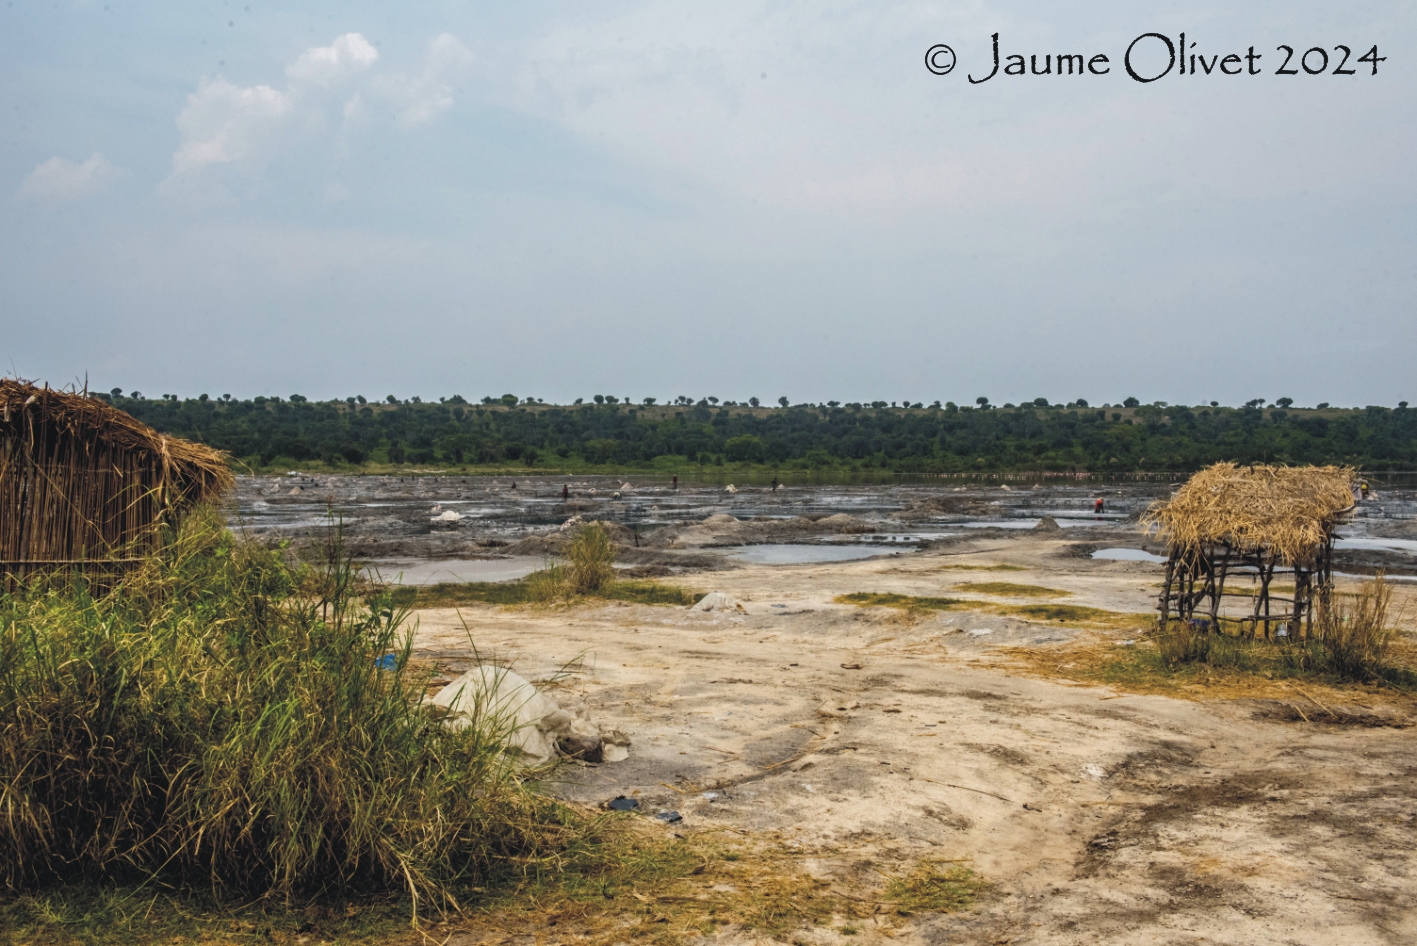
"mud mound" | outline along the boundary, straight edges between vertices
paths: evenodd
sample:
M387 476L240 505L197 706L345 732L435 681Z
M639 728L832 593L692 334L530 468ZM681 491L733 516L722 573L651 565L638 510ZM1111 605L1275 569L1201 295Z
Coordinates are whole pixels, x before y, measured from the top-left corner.
M570 541L570 535L557 532L549 534L527 536L511 544L504 549L505 554L513 556L559 556L563 554Z
M505 547L504 553L508 555L539 555L562 556L571 542L576 529L581 523L572 520L569 527L558 527L555 531L527 536ZM600 526L605 530L612 543L618 546L633 548L636 544L636 533L627 527L618 523L602 520L597 520L586 524Z
M743 521L724 514L717 514L697 523L681 524L660 529L642 541L642 545L654 548L692 548L799 541L813 535L836 534L867 534L877 531L872 524L843 513L814 519L804 516L785 520L764 518Z
M673 570L665 565L657 564L643 565L621 570L618 574L623 577L635 579L645 579L666 577L674 574Z
M977 515L989 512L989 505L976 499L968 499L961 497L932 497L927 499L913 501L900 510L890 514L890 518L902 521L925 520L944 516Z

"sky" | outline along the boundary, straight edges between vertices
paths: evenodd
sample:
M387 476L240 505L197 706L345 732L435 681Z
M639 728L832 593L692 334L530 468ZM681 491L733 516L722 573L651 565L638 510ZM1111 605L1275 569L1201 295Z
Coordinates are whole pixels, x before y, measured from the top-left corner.
M0 7L0 373L146 394L1394 404L1417 399L1417 5L1399 2L187 2L8 0ZM1258 53L1257 74L1223 75L1220 65L1140 83L1127 74L1125 54L1146 33L1187 34L1187 57ZM1007 56L1107 55L1106 74L1005 75L992 70L992 34ZM1158 39L1141 40L1131 65L1147 78L1167 65ZM958 65L946 76L926 69L926 50L948 44Z

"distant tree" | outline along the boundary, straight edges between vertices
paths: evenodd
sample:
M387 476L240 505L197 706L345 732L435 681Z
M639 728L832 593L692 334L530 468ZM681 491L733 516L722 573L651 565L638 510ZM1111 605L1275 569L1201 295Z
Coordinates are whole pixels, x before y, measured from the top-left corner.
M1276 399L1275 403L1279 408L1287 410L1294 402L1293 398L1284 397Z
M202 402L208 402L209 398L208 394L203 393L199 396L198 400Z
M716 405L719 403L719 398L710 395L707 399L711 405Z
M363 405L367 403L366 398L362 395L356 395L355 400L358 404Z
M397 397L391 394L390 394L385 397L388 404L398 404L399 402Z
M1402 410L1406 410L1408 407L1408 401L1400 401L1398 404L1398 409Z
M1031 402L1033 406L1040 408L1047 408L1049 405L1049 400L1045 397L1039 397L1041 398L1036 398Z
M652 407L656 402L656 398L652 397L647 397L643 399L643 405L646 407Z
M116 399L122 396L123 392L121 388L116 387L111 389L110 393L113 398Z
M1080 398L1075 401L1077 408L1088 408L1089 406L1088 402L1084 399Z
M833 400L826 403L829 408L835 409L839 407L841 402Z
M583 405L583 398L578 398L572 403L575 405Z
M1246 402L1245 401L1244 408L1252 410L1260 408L1264 404L1265 398L1256 398Z
M1137 408L1140 404L1138 399L1134 397L1128 397L1123 402L1123 406L1127 408Z
M1324 410L1329 409L1330 405L1329 402L1321 402L1316 405L1316 410Z
M736 462L749 461L760 461L764 454L764 444L758 436L746 434L730 438L724 443L724 448L729 459Z
M788 398L784 396L779 398L778 401L779 405L783 408L786 408L789 404Z
M605 403L605 396L599 394L595 394L593 398L596 404L600 405Z
M940 400L936 399L931 405L931 409L941 409L942 405Z
M1209 403L1212 408L1220 407L1218 401L1213 400L1209 402Z
M981 396L981 397L976 398L976 403L981 410L989 408L989 399L986 397Z
M516 406L520 399L515 394L504 394L500 399L501 403L508 408Z
M760 402L759 398L755 397L749 397L749 403L751 407L756 408L760 407Z
M415 395L411 398L412 404L421 404L422 401L420 396Z
M610 405L617 404L619 401L618 397L614 396L605 396L605 402Z

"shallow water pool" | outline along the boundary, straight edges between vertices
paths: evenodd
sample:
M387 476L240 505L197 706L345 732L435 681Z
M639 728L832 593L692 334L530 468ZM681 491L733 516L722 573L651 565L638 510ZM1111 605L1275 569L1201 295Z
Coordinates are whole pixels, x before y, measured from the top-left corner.
M1094 551L1091 555L1092 559L1134 561L1141 561L1155 563L1165 563L1166 557L1147 552L1141 549L1127 548L1107 548Z
M884 543L880 546L849 545L769 544L750 545L721 550L725 556L754 564L804 564L848 561L898 553L899 548L891 548Z
M514 556L500 559L374 560L365 569L371 575L377 572L380 579L389 583L407 585L427 585L460 582L504 582L520 579L544 566L543 558L535 556Z

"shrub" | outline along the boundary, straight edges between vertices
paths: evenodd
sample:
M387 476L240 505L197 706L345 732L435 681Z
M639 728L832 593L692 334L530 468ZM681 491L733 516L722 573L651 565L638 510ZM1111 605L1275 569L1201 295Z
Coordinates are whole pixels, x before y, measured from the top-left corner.
M605 529L598 524L588 524L578 528L566 551L571 571L570 582L572 590L578 594L591 594L599 591L613 579L614 548Z
M1392 590L1380 573L1373 581L1364 583L1356 595L1349 598L1333 600L1317 609L1315 624L1318 636L1327 657L1329 671L1345 679L1363 681L1373 678L1384 668L1386 655L1395 633L1387 624L1387 614L1391 599Z
M1211 653L1213 640L1208 624L1199 625L1186 621L1171 621L1156 634L1155 641L1161 658L1166 665L1173 668L1183 664L1207 662Z
M321 565L289 567L274 553L237 544L213 512L192 515L164 551L108 595L92 595L82 586L0 596L0 884L13 889L84 878L122 881L153 876L182 887L210 889L225 897L290 899L340 891L402 889L418 901L448 903L458 888L478 883L555 847L570 815L524 785L501 751L507 734L506 722L491 718L458 732L444 727L419 708L425 680L407 666L411 643L402 612L386 596L363 602L353 594L355 571L334 542ZM379 669L389 653L394 667Z

